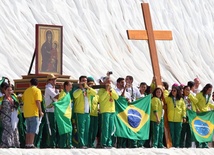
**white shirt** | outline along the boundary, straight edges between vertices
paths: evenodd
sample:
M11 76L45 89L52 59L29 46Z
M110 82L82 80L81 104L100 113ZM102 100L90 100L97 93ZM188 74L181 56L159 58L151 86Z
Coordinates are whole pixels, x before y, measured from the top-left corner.
M126 97L132 102L141 97L141 95L139 89L136 87L129 87L131 88L127 88L126 91L128 95Z
M200 84L198 88L195 88L194 92L195 94L199 93L202 89L201 85Z
M119 89L117 86L115 89L116 93L120 96L122 95L124 89ZM130 99L131 97L129 92L125 91L124 96L126 98Z
M184 101L187 109L193 110L192 109L192 103L190 99L189 100L188 96L184 96Z
M141 94L140 92L140 96L141 98L147 96L145 94Z
M58 95L58 93L54 87L49 83L48 85L47 83L45 90L45 94L44 99L45 97L45 103L46 107L52 103L56 101L57 101L54 97ZM54 107L50 108L46 108L46 111L49 112L54 112Z
M90 108L89 101L89 100L87 96L88 95L84 96L84 111L85 113L89 113ZM83 92L86 92L88 90L84 89L83 88Z

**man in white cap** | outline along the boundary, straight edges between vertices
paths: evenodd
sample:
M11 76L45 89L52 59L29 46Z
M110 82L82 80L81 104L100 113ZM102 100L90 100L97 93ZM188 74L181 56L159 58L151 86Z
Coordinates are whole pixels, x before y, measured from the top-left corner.
M46 112L47 124L49 124L48 127L48 136L49 142L47 142L47 147L51 148L55 148L56 146L56 122L54 114L54 107L52 105L53 102L57 101L59 94L59 92L56 88L55 90L56 81L57 77L53 74L49 74L47 77L47 82L45 90L45 98Z

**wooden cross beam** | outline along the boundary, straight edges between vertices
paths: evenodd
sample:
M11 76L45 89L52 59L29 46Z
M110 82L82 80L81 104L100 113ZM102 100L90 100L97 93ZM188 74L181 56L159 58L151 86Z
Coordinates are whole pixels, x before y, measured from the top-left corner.
M149 47L151 60L152 64L153 72L156 82L156 86L162 86L162 84L159 66L157 53L156 48L155 40L172 40L172 32L170 31L153 31L153 29L150 12L148 3L141 3L143 14L145 25L146 30L127 30L128 38L128 39L135 40L148 40ZM169 128L166 112L166 108L165 107L164 122L164 127L166 142L168 148L172 146L172 145Z
M160 72L159 66L157 53L156 48L155 40L172 40L172 32L170 31L163 31L159 30L153 31L153 29L150 12L148 3L141 3L143 14L146 30L127 30L128 38L128 39L133 40L148 40L149 47L150 51L150 54L152 65L154 77L156 77L156 85L158 86L162 86L162 84Z

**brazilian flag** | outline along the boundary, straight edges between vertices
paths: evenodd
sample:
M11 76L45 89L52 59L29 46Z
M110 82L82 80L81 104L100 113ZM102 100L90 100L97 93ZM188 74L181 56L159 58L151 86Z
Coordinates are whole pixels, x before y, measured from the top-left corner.
M57 125L59 132L60 135L73 132L72 131L71 118L71 101L70 94L63 91L62 91L59 96L59 100L58 101L53 103L55 109L54 110L55 118L56 116Z
M123 97L120 96L115 105L116 109L116 113L115 122L116 129L115 136L120 137L122 137L135 140L146 140L149 138L150 122L150 117L151 99L151 95L149 95L145 97L128 104L127 100Z
M192 132L193 133L196 140L201 143L204 142L211 142L212 140L213 135L214 119L214 111L212 111L200 113L197 114L196 112L189 110L187 112L189 118L189 122Z

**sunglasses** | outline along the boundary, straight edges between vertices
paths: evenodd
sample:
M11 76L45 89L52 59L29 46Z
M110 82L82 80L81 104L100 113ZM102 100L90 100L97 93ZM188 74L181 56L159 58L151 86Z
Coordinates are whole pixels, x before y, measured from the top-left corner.
M177 92L177 90L173 89L172 92Z

